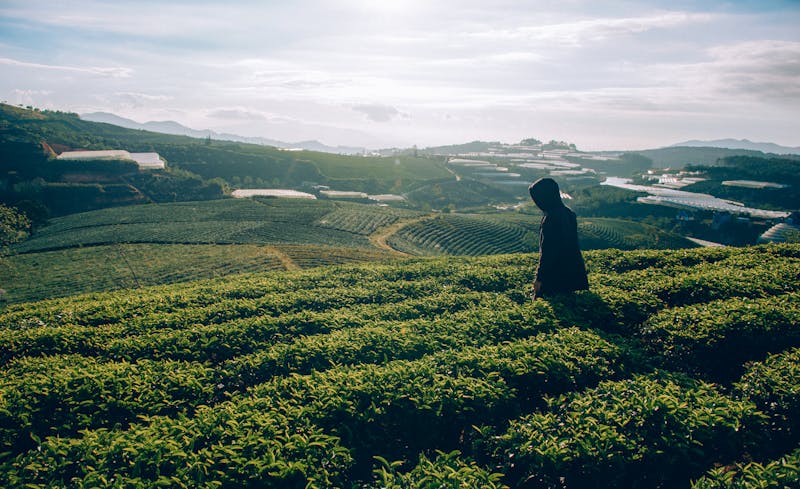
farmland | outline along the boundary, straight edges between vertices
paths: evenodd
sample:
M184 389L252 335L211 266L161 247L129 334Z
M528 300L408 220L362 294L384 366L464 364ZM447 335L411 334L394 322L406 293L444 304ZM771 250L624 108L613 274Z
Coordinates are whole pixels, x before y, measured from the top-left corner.
M301 244L364 248L371 247L367 236L380 226L387 225L403 217L417 215L413 211L343 203L282 199L229 199L183 203L142 205L100 210L53 219L50 224L16 249L20 253L84 246L119 243L258 244Z
M416 255L478 255L538 251L538 217L505 213L501 214L443 214L416 222L403 228L386 241L397 250ZM578 232L582 249L618 248L623 249L650 248L656 249L693 247L692 243L681 237L641 223L616 219L595 218L591 219L579 219Z
M11 303L78 294L171 283L243 273L312 268L319 266L357 262L385 260L393 257L388 251L355 248L307 245L279 245L273 246L245 244L218 245L187 244L118 243L107 245L69 248L16 255L0 264L5 279L2 285L6 292L4 299Z
M4 300L11 303L90 292L164 284L236 273L282 270L367 261L381 261L405 255L475 255L532 252L538 247L538 217L514 213L492 214L425 214L410 210L331 201L255 198L140 205L105 209L56 218L13 249L15 255L2 259ZM581 245L586 249L608 248L689 247L694 245L679 237L639 223L612 219L593 218L579 222Z
M532 303L527 297L537 258L535 254L431 258L249 274L11 305L0 316L0 445L1 486L352 487L733 487L790 486L795 483L798 442L800 347L800 245L767 245L753 248L586 252L592 290Z

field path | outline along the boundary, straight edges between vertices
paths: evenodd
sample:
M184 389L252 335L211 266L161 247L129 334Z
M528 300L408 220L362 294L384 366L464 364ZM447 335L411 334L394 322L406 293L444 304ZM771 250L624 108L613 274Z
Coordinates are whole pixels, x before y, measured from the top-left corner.
M402 256L413 256L392 247L387 243L387 239L401 229L407 226L429 218L433 217L433 214L431 214L409 219L401 220L382 228L380 228L368 237L370 242L374 246L389 251Z
M268 246L264 248L268 253L274 255L281 263L287 271L294 271L302 269L286 254L284 252L273 246Z

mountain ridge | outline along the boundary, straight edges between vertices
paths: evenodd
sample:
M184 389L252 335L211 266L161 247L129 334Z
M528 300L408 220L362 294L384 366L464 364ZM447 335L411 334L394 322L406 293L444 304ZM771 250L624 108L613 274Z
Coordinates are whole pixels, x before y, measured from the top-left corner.
M228 133L221 133L208 129L201 130L190 128L172 120L160 121L149 121L142 123L107 112L93 112L91 113L80 114L80 118L87 121L105 123L131 129L143 130L167 134L188 136L198 138L210 137L217 140L225 140L276 147L286 149L299 149L337 154L359 154L365 152L366 148L360 147L338 146L329 146L316 140L308 140L296 142L288 142L262 137L249 137Z
M725 138L726 139L710 140L706 141L700 140L691 140L671 145L667 147L715 147L733 149L742 149L760 151L764 153L781 154L800 154L800 147L790 147L768 142L754 142L747 139L743 139Z

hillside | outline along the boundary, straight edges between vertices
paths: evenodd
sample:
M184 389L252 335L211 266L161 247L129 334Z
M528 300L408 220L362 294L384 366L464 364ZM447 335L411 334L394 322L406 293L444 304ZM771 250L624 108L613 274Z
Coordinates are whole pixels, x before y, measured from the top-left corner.
M654 168L682 168L688 165L714 165L720 159L732 156L741 156L762 157L767 156L760 151L744 149L735 149L712 147L702 147L675 146L656 149L635 151L634 153L652 159Z
M0 483L4 487L115 486L256 487L515 487L557 488L644 487L796 487L800 452L800 374L800 245L669 251L588 251L591 290L559 299L529 301L527 295L537 257L532 255L419 259L399 263L328 267L308 271L263 273L9 306L0 317L0 358L5 372L0 382Z
M28 200L39 201L56 216L93 209L147 202L164 202L221 198L225 186L248 188L293 188L321 184L340 190L362 191L375 194L400 192L429 179L452 178L439 158L428 159L411 156L383 157L349 156L310 151L288 151L268 146L163 134L83 120L71 113L31 110L0 104L0 200L10 204ZM87 163L68 172L63 170L65 163L53 161L55 154L76 149L95 150L125 150L133 152L156 152L167 161L167 170L143 174L128 169L88 168ZM81 175L77 181L64 173Z
M354 262L383 261L405 255L473 255L528 252L537 250L539 217L513 213L491 214L426 214L408 210L331 201L254 198L130 206L99 210L52 219L49 225L35 231L32 237L13 248L14 255L0 260L0 288L4 290L3 301L10 303L91 292L169 283L246 272L293 269ZM583 249L616 248L686 248L695 245L683 238L640 223L615 219L592 218L580 220L579 231Z
M711 141L692 140L672 145L678 147L710 147L736 149L744 149L763 152L763 153L780 155L789 154L800 155L800 147L789 147L767 142L755 142L745 139L740 139L726 138L728 139L709 140Z

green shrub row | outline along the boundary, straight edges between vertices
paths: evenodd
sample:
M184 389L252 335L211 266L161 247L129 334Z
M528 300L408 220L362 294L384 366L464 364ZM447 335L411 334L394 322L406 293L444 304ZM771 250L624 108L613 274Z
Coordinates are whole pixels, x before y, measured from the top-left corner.
M536 255L513 255L467 260L462 258L430 259L393 265L338 267L291 274L283 274L239 276L234 280L204 280L187 285L146 288L135 294L124 292L98 294L9 306L0 317L0 328L28 328L40 325L83 325L104 324L132 320L140 324L157 323L157 318L171 314L187 323L223 320L229 309L241 308L242 314L266 311L285 312L287 307L325 307L323 303L303 298L304 294L321 289L339 289L360 284L381 288L397 282L425 282L433 286L461 285L480 291L508 291L530 283L536 266ZM724 250L729 255L724 259L712 260L719 257L705 250L695 251L697 257L686 251L663 252L677 263L667 268L632 269L622 274L606 271L592 276L592 284L651 293L670 305L704 302L704 294L719 298L726 294L761 296L780 290L793 289L791 279L797 277L788 271L767 282L769 288L759 284L758 266L764 267L766 259L778 271L793 268L788 266L795 259L781 256L782 247L776 249L760 247L748 252ZM607 267L603 262L618 260L616 250L587 253L588 266L602 272ZM270 304L270 298L296 292L296 304L281 301ZM642 251L623 255L628 260L645 259L654 252ZM751 264L744 277L735 276L746 264ZM713 282L703 278L707 273L718 276ZM237 299L252 299L236 305L228 303ZM701 259L700 269L691 268ZM704 268L702 259L710 261ZM726 258L736 258L735 263ZM777 286L783 280L784 287Z
M403 464L399 462L389 462L381 457L376 457L380 465L374 472L377 480L370 487L376 489L498 489L506 487L502 482L503 474L493 473L478 465L473 461L463 457L459 451L453 451L448 453L437 451L435 459L431 460L423 454L420 455L418 464L405 473L400 470Z
M783 489L788 489L800 487L800 449L798 449L779 459L763 463L752 462L748 463L738 463L733 466L725 466L710 470L707 475L692 483L692 489L762 489L766 488Z
M768 353L780 352L787 348L800 345L800 294L792 293L759 299L737 298L663 310L646 321L641 330L641 337L652 354L663 358L666 368L677 370L723 382L731 380L741 375L741 367L746 361L763 359Z
M229 403L212 407L199 407L192 418L160 416L142 419L143 423L132 425L127 431L100 429L83 431L81 438L46 438L37 448L4 463L0 472L0 485L7 487L43 488L48 487L252 487L280 489L342 487L342 475L351 467L352 459L347 449L341 446L338 439L327 434L292 411L264 410L258 402L248 401L238 404Z
M169 361L156 362L143 360L136 363L122 362L116 363L100 362L95 359L72 355L27 359L15 362L6 368L0 383L0 453L10 451L14 453L30 448L36 439L51 435L76 436L79 430L89 428L125 428L141 415L189 413L199 404L210 404L224 397L219 375L215 370L201 364Z
M404 300L399 295L397 302L386 301L380 304L361 304L318 311L308 310L274 316L245 316L216 324L184 323L172 317L164 318L163 328L151 329L156 318L147 319L148 328L133 321L99 327L62 325L0 330L0 363L24 356L77 353L114 359L163 358L219 362L240 354L245 354L280 341L286 341L298 335L319 334L342 328L368 325L372 321L395 320L399 321L454 312L489 299L493 295L480 293L469 293L458 294L445 288L441 292Z
M676 487L687 483L690 477L698 475L715 463L732 461L756 444L764 417L752 403L727 398L712 385L684 377L661 372L621 381L606 381L594 388L548 399L548 408L543 412L531 414L512 422L507 432L494 440L497 461L512 483L530 487L556 488L567 487L595 488L620 487Z
M324 370L336 365L376 364L398 359L414 359L443 350L458 349L469 346L480 346L519 339L555 329L560 324L549 305L542 301L518 305L500 296L492 300L487 300L461 311L401 321L384 321L374 322L362 327L350 327L323 334L299 337L289 342L276 344L263 351L236 357L225 365L229 378L240 385L253 385L277 376L292 373L308 373L313 370Z
M455 449L472 424L501 421L519 410L517 393L510 385L524 378L538 378L538 396L583 387L585 382L621 375L625 369L624 352L591 332L568 329L503 345L464 349L466 361L453 365L458 356L444 352L412 361L395 361L387 364L332 368L326 371L278 378L254 388L248 393L210 407L197 407L193 416L151 417L126 429L97 429L82 432L80 438L47 437L38 447L5 462L0 470L8 483L74 484L114 478L121 485L153 485L163 477L179 479L175 484L196 485L200 482L219 481L224 485L269 485L276 465L292 467L296 479L333 480L345 471L367 478L375 454L391 459L409 459L425 448ZM304 436L300 448L290 442L300 426ZM310 461L312 457L327 459L296 468L297 460ZM348 454L340 451L343 446L351 450ZM356 461L351 469L350 453Z
M741 397L755 403L770 419L769 431L770 443L762 450L768 455L776 456L796 447L800 440L800 348L794 348L771 356L760 362L752 363L738 382L734 384L735 392Z
M285 402L302 407L314 422L329 429L360 455L378 454L389 459L407 458L425 448L454 449L463 433L473 424L500 422L541 403L543 394L565 392L627 373L631 369L629 352L589 332L569 328L510 343L442 352L412 361L396 361L383 365L368 365L332 369L303 376L292 374L252 388L252 395L275 402Z
M222 399L230 392L267 381L275 376L326 369L336 365L366 363L381 363L396 359L414 359L441 349L487 344L528 336L557 326L551 311L543 301L521 307L496 301L478 308L430 320L420 320L357 328L349 328L328 334L298 337L292 342L273 345L263 352L238 357L216 371L206 364L171 361L105 362L75 355L58 357L26 358L13 362L7 370L8 377L0 383L1 403L0 430L5 433L4 444L17 452L30 445L31 439L26 433L39 437L50 435L73 436L79 429L120 426L125 427L139 415L173 414L190 410L199 404L211 404ZM222 350L218 344L212 351Z

